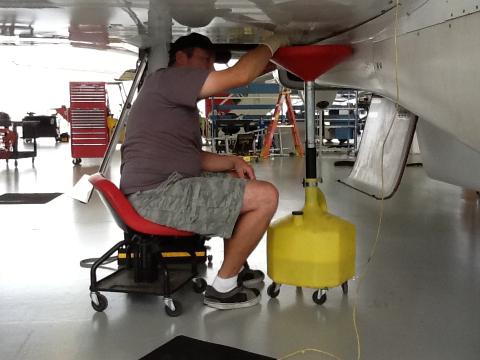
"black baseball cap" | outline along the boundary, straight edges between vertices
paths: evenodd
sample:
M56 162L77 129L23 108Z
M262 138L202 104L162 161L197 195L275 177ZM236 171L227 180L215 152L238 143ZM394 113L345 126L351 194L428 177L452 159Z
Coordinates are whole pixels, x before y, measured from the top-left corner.
M215 45L211 42L209 38L201 34L194 32L187 35L179 37L175 42L171 44L169 54L172 59L175 53L182 50L189 48L200 48L212 53L215 58L215 62L222 62L220 63L228 62L231 56L229 51L227 57L225 50L219 51L216 49ZM225 58L228 57L228 60Z

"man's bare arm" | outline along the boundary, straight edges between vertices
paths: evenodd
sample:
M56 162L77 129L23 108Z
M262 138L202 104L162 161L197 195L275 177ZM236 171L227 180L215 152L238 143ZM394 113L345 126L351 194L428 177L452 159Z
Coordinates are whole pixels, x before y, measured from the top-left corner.
M249 84L265 71L270 59L278 48L289 44L289 39L287 35L283 34L275 34L267 39L256 48L243 55L235 65L230 68L220 71L214 71L209 74L200 92L199 97L204 98L223 92L229 89Z
M201 166L202 170L206 171L215 172L222 172L233 171L238 177L242 178L251 179L255 179L255 175L252 167L240 157L236 156L228 155L219 155L214 153L202 151L201 156Z
M270 59L272 54L268 47L264 45L259 45L258 47L252 50L240 58L238 62L233 66L224 70L211 72L208 76L200 92L200 98L205 98L222 92L229 89L246 85L251 82L262 73Z

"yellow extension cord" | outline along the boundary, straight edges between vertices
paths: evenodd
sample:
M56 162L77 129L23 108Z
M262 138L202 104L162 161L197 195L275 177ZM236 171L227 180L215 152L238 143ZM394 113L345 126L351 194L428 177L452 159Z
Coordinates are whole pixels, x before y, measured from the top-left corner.
M380 235L384 212L384 160L384 150L386 142L393 127L395 117L398 112L400 96L398 77L398 33L398 26L399 0L396 0L395 12L394 35L395 59L395 71L396 93L396 109L395 113L381 147L381 195L379 216L376 237L369 256L363 270L358 277L358 284L356 288L356 297L353 308L353 323L355 331L357 344L357 360L361 360L361 345L360 336L357 323L357 300L362 282L366 275L369 265L375 254L378 243L380 239ZM279 360L285 360L293 357L297 355L303 355L308 352L313 352L321 354L337 360L341 360L341 358L329 352L313 348L306 348L294 352L278 359Z

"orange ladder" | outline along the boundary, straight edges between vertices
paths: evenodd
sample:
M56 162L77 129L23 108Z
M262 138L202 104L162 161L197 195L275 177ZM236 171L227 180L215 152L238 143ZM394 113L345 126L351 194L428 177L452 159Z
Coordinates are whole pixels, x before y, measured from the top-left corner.
M273 137L278 124L281 111L284 103L286 103L287 107L287 116L289 123L291 126L292 136L294 141L295 151L297 156L304 156L304 150L302 145L300 139L296 125L296 119L295 115L291 101L290 94L290 90L284 89L280 93L277 101L272 119L268 127L266 135L264 141L264 145L260 154L261 159L266 159L269 155L273 140Z

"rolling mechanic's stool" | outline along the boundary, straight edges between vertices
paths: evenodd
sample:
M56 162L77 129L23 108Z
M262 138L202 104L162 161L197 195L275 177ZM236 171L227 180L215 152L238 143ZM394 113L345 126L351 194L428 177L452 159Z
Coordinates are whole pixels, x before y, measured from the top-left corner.
M279 295L281 284L286 284L317 289L313 294L313 301L318 304L323 304L326 300L326 290L340 285L345 295L348 291L348 279L353 277L355 269L355 229L354 225L328 212L325 198L318 185L321 180L321 175L317 177L317 151L315 143L315 97L314 80L352 54L352 48L347 45L310 45L308 46L293 46L280 48L274 55L272 61L303 79L305 83L306 143L306 176L303 182L305 191L305 205L301 211L293 211L291 215L275 221L269 228L267 234L267 257L268 275L274 281L267 289L268 295L273 298ZM318 155L321 161L321 149Z
M206 280L198 276L197 265L201 256L205 257L204 237L193 233L176 229L151 222L139 215L122 192L99 172L88 178L113 216L117 224L124 232L124 240L119 242L93 263L91 270L90 298L92 306L95 310L100 312L107 308L108 304L107 298L99 291L149 294L163 296L166 313L170 316L179 316L182 312L181 303L171 297L173 293L191 281L195 292L202 293L207 285ZM115 252L118 252L119 266L118 270L98 281L96 271L102 264L106 263ZM169 259L170 254L186 254L186 258L190 264L170 264ZM120 254L125 255L125 261L120 262Z

